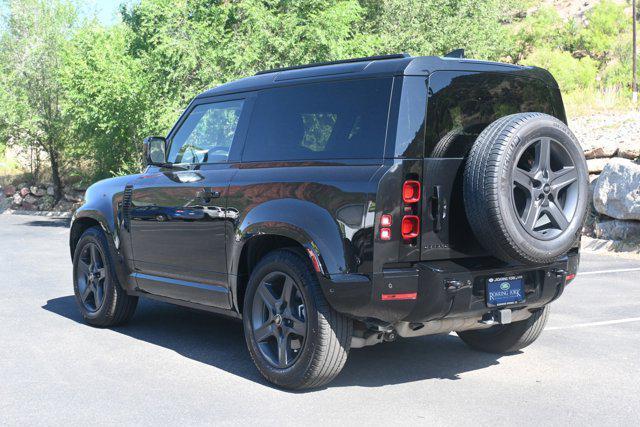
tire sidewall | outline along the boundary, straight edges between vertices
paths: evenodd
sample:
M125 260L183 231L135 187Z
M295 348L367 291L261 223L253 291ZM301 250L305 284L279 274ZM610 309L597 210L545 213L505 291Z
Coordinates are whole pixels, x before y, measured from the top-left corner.
M562 255L572 247L581 232L588 202L588 175L586 163L579 144L572 132L562 122L548 115L541 115L527 121L511 138L498 165L498 208L504 224L505 230L518 247L532 258L547 261ZM562 145L572 158L578 175L578 194L576 210L568 228L558 236L550 240L540 240L533 237L523 228L512 204L512 169L521 152L531 141L541 137L550 137Z
M261 373L272 383L286 387L301 383L312 364L319 332L318 325L318 311L311 291L303 276L291 264L275 254L271 254L262 260L251 275L247 288L243 305L243 322L245 339L251 356ZM305 339L302 351L295 363L289 367L281 369L273 366L264 358L254 339L252 323L252 306L258 287L265 276L275 271L279 271L287 274L295 281L299 288L306 308L307 335ZM304 265L301 259L300 264Z
M106 247L102 231L95 227L89 229L82 235L75 248L73 260L73 282L75 299L83 317L90 323L104 319L108 314L115 301L114 282L114 277L111 260L108 247ZM88 311L81 299L77 278L77 272L79 259L84 247L89 243L95 243L105 264L104 300L100 308L94 312Z

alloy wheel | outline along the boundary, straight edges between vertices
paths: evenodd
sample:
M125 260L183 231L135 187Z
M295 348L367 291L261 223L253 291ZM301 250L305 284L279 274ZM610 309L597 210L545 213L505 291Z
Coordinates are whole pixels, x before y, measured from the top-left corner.
M255 342L263 357L273 366L280 369L288 368L296 362L302 351L307 333L307 324L306 309L302 293L293 278L284 272L275 271L268 274L264 277L258 286L253 300L251 325Z
M76 277L80 299L86 310L90 312L94 312L98 311L104 302L105 296L105 289L106 271L104 258L98 245L92 242L88 242L83 248L78 260L78 265L76 271Z
M565 148L557 141L551 138L545 137L534 140L521 150L516 163L512 171L512 202L521 225L529 234L540 240L550 240L556 237L569 227L577 208L578 202L578 173L575 163Z

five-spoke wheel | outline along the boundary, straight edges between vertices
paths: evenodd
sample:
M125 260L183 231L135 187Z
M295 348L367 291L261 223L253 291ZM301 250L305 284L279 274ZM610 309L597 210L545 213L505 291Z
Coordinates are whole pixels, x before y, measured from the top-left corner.
M104 258L99 247L95 243L91 242L83 246L78 262L78 266L76 270L76 278L80 294L81 300L87 310L93 312L98 311L104 302L105 290L105 282L106 274Z
M138 298L127 294L125 290L120 284L117 276L114 272L114 262L105 234L99 227L91 227L83 232L75 247L73 260L74 266L73 272L75 296L82 315L86 322L92 325L101 327L118 325L128 321L132 316L135 310Z
M293 389L317 387L327 383L339 373L346 361L352 334L352 320L330 308L323 294L317 277L304 253L295 249L280 249L265 255L252 270L245 294L242 312L246 342L252 358L262 375L271 382L280 386Z
M305 305L298 286L290 276L283 272L276 271L269 274L260 282L258 289L258 298L254 298L252 312L252 324L254 336L263 355L272 365L281 368L286 368L294 363L302 349L307 331Z
M519 218L526 231L533 236L541 240L547 240L552 239L568 227L575 213L577 204L577 195L575 189L578 176L577 170L571 157L560 143L549 137L544 137L532 141L522 152L513 169L513 202Z

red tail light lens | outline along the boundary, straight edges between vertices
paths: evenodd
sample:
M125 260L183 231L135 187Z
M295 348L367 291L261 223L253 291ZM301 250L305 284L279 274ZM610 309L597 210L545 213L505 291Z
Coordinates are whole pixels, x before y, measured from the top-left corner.
M401 227L401 232L403 239L408 240L418 237L420 230L420 221L418 216L414 215L407 215L403 217Z
M412 180L408 180L404 182L402 192L403 201L406 203L416 203L420 201L421 186L419 181Z
M383 215L382 215L380 219L380 225L383 227L389 227L392 223L392 216L387 214Z

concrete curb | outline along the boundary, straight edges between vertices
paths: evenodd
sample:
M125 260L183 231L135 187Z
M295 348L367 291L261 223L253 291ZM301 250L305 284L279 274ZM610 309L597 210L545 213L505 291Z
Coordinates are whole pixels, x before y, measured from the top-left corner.
M38 211L18 210L8 209L0 214L7 215L16 215L37 216L41 217L64 218L71 218L73 214L72 212L58 211Z

